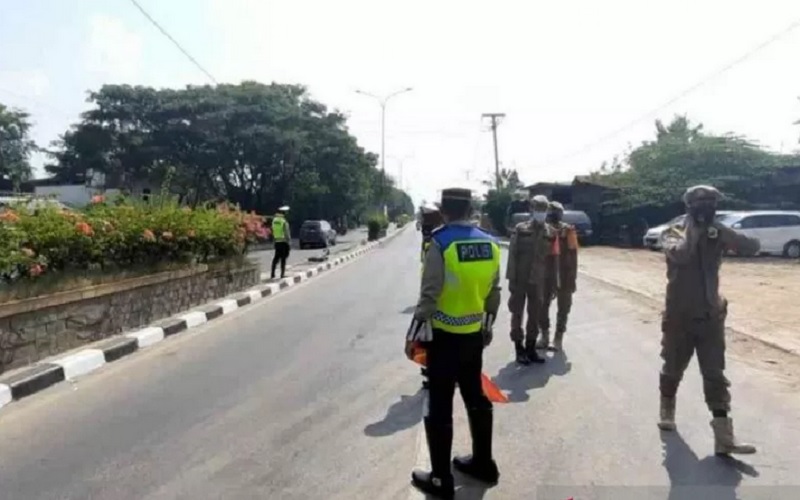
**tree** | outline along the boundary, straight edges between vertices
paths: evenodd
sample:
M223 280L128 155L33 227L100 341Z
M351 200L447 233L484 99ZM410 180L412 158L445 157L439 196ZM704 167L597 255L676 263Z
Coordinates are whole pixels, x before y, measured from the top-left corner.
M660 121L656 121L656 139L644 142L629 152L621 164L615 161L616 166L593 173L593 180L618 189L620 194L613 204L619 212L641 207L680 206L682 194L687 187L697 184L711 184L725 192L732 204L744 201L747 193L753 186L770 175L785 161L784 157L765 151L756 144L742 137L731 134L715 135L704 133L701 124L694 126L685 116L678 116L666 127Z
M493 228L498 234L506 235L507 210L514 198L514 194L518 191L524 189L524 185L520 180L517 170L500 169L500 185L498 190L491 181L484 181L484 184L490 187L485 197L485 201L483 209L488 216Z
M322 218L332 220L365 214L377 200L376 194L380 187L380 174L375 167L377 157L363 150L347 129L345 116L312 99L303 86L244 82L238 85L192 86L179 90L162 90L124 85L107 85L88 95L95 108L83 114L82 121L65 134L57 145L56 164L46 167L56 177L81 181L87 169L101 171L124 187L133 188L137 182L162 183L169 173L170 189L188 203L195 204L210 199L227 199L248 210L271 213L281 205L291 205L291 219Z
M32 174L32 170L29 161L29 157L36 147L34 142L29 138L30 124L28 114L20 110L10 109L0 103L0 179L11 182L15 190L19 188L20 183L30 179Z

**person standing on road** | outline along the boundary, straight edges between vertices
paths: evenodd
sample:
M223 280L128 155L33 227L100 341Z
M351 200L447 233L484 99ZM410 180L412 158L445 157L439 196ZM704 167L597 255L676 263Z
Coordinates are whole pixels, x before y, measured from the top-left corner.
M433 233L436 228L442 225L442 218L438 207L421 207L421 231L422 237L421 262L423 265L423 273L424 271L424 264L427 252L432 244ZM428 380L427 368L421 367L421 373L423 380L422 388L427 390L429 385Z
M575 227L563 222L564 207L561 203L554 201L549 204L548 223L558 236L559 255L551 255L547 257L547 269L545 281L545 291L540 324L541 334L537 347L541 349L550 349L554 351L560 351L563 347L563 336L566 331L568 317L572 304L572 297L576 290L576 286L578 263L578 241ZM552 346L550 346L550 319L549 315L550 307L554 298L557 299L557 313L556 328Z
M412 483L423 492L442 498L454 498L454 481L450 466L453 432L452 420L454 391L457 384L467 410L472 440L472 455L453 459L454 469L490 484L498 482L499 474L492 452L493 410L492 404L483 393L481 379L483 349L492 341L492 328L500 303L500 248L494 238L469 223L472 198L471 190L454 188L442 191L441 212L447 224L434 231L430 247L425 256L420 295L413 319L406 338L406 356L412 359L418 342L425 346L429 381L429 399L424 418L424 422L432 468L431 472L416 470L412 471Z
M290 254L291 233L289 224L285 217L286 212L289 210L289 206L284 206L279 209L272 222L272 232L274 240L274 255L271 268L271 278L275 279L277 266L280 264L281 270L281 278L285 278L286 261Z
M539 331L540 316L543 312L547 256L558 255L558 242L555 231L545 222L549 204L546 196L538 195L533 198L531 206L532 210L530 221L519 223L515 228L510 240L506 277L509 282L510 295L508 305L511 316L511 339L514 344L517 362L524 365L531 363L544 363L545 359L536 351L536 341ZM524 312L528 315L524 335L522 327Z
M731 397L729 391L730 383L724 374L725 362L725 322L727 314L727 300L719 294L719 271L724 251L731 250L744 255L756 254L760 247L759 241L741 234L715 221L716 208L722 194L712 186L693 186L685 192L684 198L687 208L687 216L684 230L674 226L668 230L664 247L666 258L668 279L665 308L662 318L662 352L663 365L660 375L660 419L658 426L661 430L670 431L675 429L675 403L678 386L695 350L702 376L706 403L712 414L711 426L713 430L716 454L751 454L757 452L754 446L736 442L732 421L729 416Z

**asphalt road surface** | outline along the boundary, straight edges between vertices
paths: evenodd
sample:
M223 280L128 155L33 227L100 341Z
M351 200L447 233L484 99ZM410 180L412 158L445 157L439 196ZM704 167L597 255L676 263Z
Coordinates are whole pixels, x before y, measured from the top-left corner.
M347 251L359 243L367 238L367 233L366 228L360 228L348 231L345 235L337 236L337 245L330 247L331 255ZM303 263L307 262L309 258L321 256L323 252L321 248L306 249L300 250L298 239L293 239L291 251L287 261L287 268ZM270 272L274 251L269 249L249 253L249 257L257 261L261 266L263 272Z
M420 428L423 396L418 369L402 356L403 339L419 285L418 233L410 230L361 259L250 308L246 308L106 367L72 384L62 384L0 411L0 499L387 499L415 497L409 486L410 467L424 457ZM739 434L759 446L759 453L740 462L715 457L697 366L691 365L680 393L678 416L679 433L664 436L657 431L658 312L624 294L582 278L566 342L566 355L555 357L545 365L520 369L512 364L506 313L500 316L495 340L486 354L486 369L509 394L512 403L496 407L495 452L502 473L500 485L488 490L461 478L458 498L615 499L800 499L800 405L797 361L748 342L731 342L729 372L733 385L735 423ZM457 400L455 452L468 451L468 431L461 403Z

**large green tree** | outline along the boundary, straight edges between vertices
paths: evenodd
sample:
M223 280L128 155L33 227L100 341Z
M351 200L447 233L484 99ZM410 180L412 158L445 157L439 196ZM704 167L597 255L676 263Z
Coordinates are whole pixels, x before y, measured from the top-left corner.
M310 98L303 86L246 82L238 85L192 86L179 90L161 90L123 85L107 85L88 96L94 107L58 142L57 163L47 168L52 174L64 180L82 181L88 169L102 172L123 186L131 187L145 179L152 183L161 183L169 176L169 189L190 203L222 198L238 203L244 208L268 213L285 204L292 206L291 217L295 219L316 218L336 219L365 213L375 205L380 184L375 155L365 152L347 130L345 116Z
M729 203L734 205L746 202L752 189L756 189L780 167L793 159L764 150L756 144L742 137L730 134L716 135L703 132L702 125L693 125L685 116L679 116L666 125L657 120L655 139L643 143L629 152L622 161L615 160L610 168L604 168L592 175L595 181L616 188L619 195L613 204L619 212L644 207L680 206L681 195L688 186L699 184L712 184L727 194Z
M30 154L35 150L35 144L29 137L30 128L29 115L23 111L11 109L0 103L0 179L10 182L16 190L20 184L30 178L32 172L29 160Z
M507 234L508 215L507 211L513 200L516 193L525 187L519 178L517 171L512 169L501 169L499 179L501 185L495 186L496 182L488 181L484 181L484 184L490 188L485 196L485 202L483 205L483 211L487 214L495 232L502 235Z

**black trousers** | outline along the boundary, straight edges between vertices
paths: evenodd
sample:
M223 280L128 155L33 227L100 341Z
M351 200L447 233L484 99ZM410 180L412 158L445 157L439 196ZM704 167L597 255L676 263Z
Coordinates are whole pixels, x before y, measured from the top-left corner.
M479 332L472 334L455 334L433 329L433 341L427 345L427 368L429 383L429 402L427 418L435 426L452 426L453 403L455 388L457 384L467 411L492 409L492 404L483 393L481 379L483 346L483 338Z
M275 251L272 263L271 275L274 279L278 263L280 263L281 269L281 277L285 276L286 261L290 253L290 246L289 242L275 242L274 247L275 247Z

